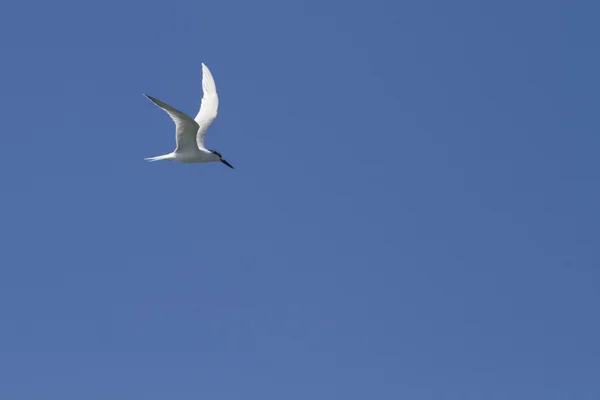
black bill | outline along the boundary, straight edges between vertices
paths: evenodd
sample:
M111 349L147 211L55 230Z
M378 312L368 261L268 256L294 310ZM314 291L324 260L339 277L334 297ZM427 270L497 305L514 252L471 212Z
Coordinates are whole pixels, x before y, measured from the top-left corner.
M221 159L222 164L223 163L232 169L234 169L234 167L229 163L225 160L223 159Z

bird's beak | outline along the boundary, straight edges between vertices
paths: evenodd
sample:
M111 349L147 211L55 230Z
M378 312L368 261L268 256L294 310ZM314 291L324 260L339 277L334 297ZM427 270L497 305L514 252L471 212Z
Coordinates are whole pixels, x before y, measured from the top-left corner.
M226 160L222 159L220 161L232 169L234 169L234 168L230 163L229 164Z

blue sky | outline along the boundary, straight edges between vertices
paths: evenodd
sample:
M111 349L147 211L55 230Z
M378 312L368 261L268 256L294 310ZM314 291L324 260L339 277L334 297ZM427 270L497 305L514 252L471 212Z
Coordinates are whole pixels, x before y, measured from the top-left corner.
M1 86L0 231L0 399L262 399L598 399L600 395L599 249L599 105L598 5L591 1L363 1L319 0L289 2L272 0L80 2L76 1L7 3L0 14ZM145 163L142 158L166 153L174 149L174 127L168 116L141 95L146 92L194 116L201 99L201 62L211 67L220 96L220 115L207 136L207 147L219 150L237 169L218 164Z

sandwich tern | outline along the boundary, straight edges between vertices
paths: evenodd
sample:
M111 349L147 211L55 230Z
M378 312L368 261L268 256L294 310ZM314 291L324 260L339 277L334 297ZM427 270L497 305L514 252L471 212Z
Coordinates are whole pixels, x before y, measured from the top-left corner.
M206 65L202 63L203 76L202 80L203 96L201 102L200 109L194 120L184 113L165 103L151 96L144 94L149 100L169 114L176 126L176 148L172 153L154 157L144 159L151 162L161 160L176 161L186 163L194 163L221 162L233 169L232 165L224 159L220 153L214 150L204 148L204 139L208 129L216 118L218 111L218 96L215 83L212 74Z

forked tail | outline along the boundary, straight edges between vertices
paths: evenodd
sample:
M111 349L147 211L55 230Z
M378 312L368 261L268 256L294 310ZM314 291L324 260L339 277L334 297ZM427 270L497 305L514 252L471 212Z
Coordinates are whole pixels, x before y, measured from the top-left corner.
M153 157L143 159L151 162L163 160L169 160L173 158L172 155L173 154L167 154L165 155L164 155Z

